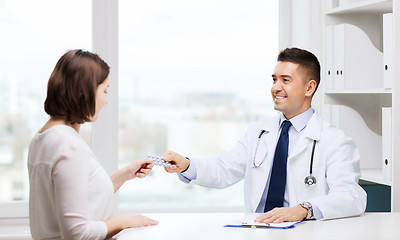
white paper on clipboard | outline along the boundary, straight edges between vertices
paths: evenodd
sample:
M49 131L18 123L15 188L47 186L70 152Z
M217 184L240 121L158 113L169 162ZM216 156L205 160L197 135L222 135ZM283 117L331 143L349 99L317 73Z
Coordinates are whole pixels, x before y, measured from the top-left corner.
M225 227L241 227L262 228L271 228L284 229L293 228L294 226L302 221L289 222L275 223L268 223L270 224L254 222L254 218L255 219L261 215L260 213L247 213L249 214L245 214L242 218L232 222L232 223L225 225Z

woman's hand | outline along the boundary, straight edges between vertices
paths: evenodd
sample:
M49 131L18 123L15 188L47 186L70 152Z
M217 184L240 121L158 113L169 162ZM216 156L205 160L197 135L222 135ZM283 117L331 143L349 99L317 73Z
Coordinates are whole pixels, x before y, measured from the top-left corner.
M120 187L127 181L137 177L142 178L146 176L152 169L154 165L152 164L152 160L150 159L140 159L133 162L127 166L121 169L114 173L111 177L114 187L114 192L117 192Z
M154 165L152 164L152 160L150 159L140 159L133 162L127 166L125 167L127 171L127 180L130 180L136 177L143 178L151 171Z
M148 217L144 216L140 214L135 214L133 215L126 215L125 218L125 228L132 228L145 226L156 225L158 224L158 221L152 219Z
M136 215L127 215L119 216L108 219L104 221L107 226L107 234L106 239L110 238L122 230L128 228L132 228L146 226L157 225L159 221L156 221L145 216L138 214L134 214Z

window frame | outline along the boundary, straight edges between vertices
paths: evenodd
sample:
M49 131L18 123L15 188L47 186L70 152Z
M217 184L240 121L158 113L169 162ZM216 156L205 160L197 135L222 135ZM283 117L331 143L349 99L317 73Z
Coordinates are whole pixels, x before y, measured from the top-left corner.
M29 216L29 202L27 201L14 201L10 202L4 202L0 203L0 220L3 219L11 219L28 218Z
M103 109L100 118L94 123L92 123L92 150L108 174L110 175L118 169L118 122L118 54L118 0L111 1L107 0L92 0L92 51L98 53L111 67L109 76L110 86L108 93L108 103ZM0 202L0 219L14 219L29 218L29 201ZM243 208L201 208L179 209L147 209L147 211L162 212L202 212L206 211L211 212L242 212ZM140 209L129 209L128 212L138 212ZM116 204L116 210L121 211ZM282 18L280 14L279 21L281 22ZM280 1L279 5L283 4Z
M110 86L108 97L108 105L102 111L102 116L99 120L92 124L92 147L93 151L105 169L110 174L116 171L118 167L118 60L118 0L113 1L103 0L92 0L92 51L98 53L111 67L109 79L110 79ZM29 201L12 201L8 202L0 202L0 219L14 219L29 218Z

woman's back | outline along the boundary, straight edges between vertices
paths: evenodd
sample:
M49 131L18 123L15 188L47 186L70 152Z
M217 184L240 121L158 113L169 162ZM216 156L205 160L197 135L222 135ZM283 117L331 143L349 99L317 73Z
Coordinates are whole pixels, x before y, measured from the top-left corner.
M30 184L30 218L31 232L34 239L50 238L61 239L104 239L107 233L107 228L104 221L113 215L114 201L114 187L109 177L97 160L88 146L73 128L66 125L56 125L41 133L37 133L32 140L28 155L28 168Z

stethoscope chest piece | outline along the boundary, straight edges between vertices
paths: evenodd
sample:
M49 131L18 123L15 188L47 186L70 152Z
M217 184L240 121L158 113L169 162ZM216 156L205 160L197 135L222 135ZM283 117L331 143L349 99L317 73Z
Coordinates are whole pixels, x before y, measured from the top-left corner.
M314 176L310 175L311 176L307 176L304 181L305 185L307 186L311 186L315 184L316 184L316 178Z
M315 148L316 143L316 139L315 141L314 139L313 144L311 157L310 164L310 169L309 176L306 177L304 181L305 185L307 186L311 186L315 184L316 184L316 179L312 174L313 161Z

